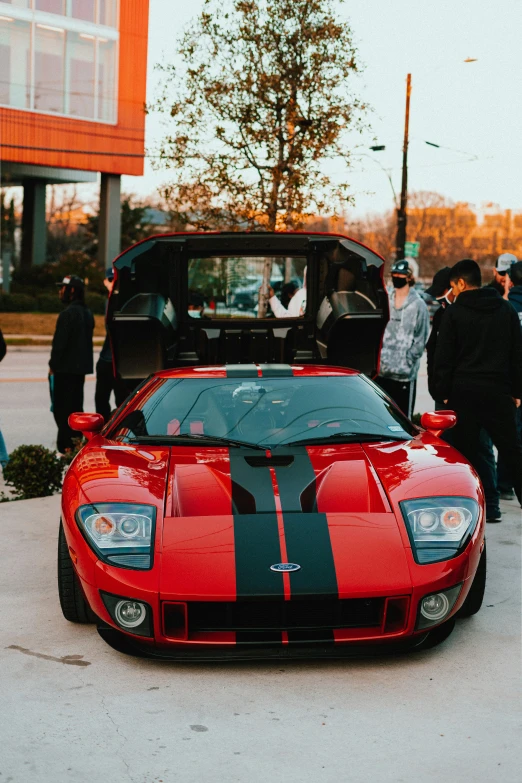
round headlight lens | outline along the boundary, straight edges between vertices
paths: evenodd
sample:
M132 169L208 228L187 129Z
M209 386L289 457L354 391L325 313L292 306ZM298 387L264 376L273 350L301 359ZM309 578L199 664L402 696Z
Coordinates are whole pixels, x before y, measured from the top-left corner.
M421 606L421 614L427 619L431 621L436 621L442 619L448 613L449 607L449 603L448 599L444 593L432 594L422 599Z
M444 528L448 530L452 531L456 530L464 524L465 520L465 515L461 509L453 508L455 509L448 509L443 512L441 516L441 522Z
M115 618L119 625L125 628L134 628L141 624L145 618L146 614L146 607L141 602L126 600L120 600L115 607Z
M140 530L140 523L139 519L135 516L123 516L119 522L118 528L120 532L124 537L129 538L136 536Z
M113 535L116 530L116 525L114 521L111 516L105 515L101 515L96 517L92 525L92 529L95 534L100 537L108 537Z
M430 511L426 511L420 513L418 517L418 525L424 530L430 530L436 527L437 523L437 515Z

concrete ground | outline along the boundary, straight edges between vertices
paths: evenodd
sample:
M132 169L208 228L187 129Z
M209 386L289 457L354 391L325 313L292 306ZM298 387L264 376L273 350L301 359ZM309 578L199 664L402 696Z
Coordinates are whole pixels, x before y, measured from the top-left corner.
M191 665L141 660L115 652L102 641L93 626L77 626L64 621L58 603L55 571L59 497L0 504L0 598L1 606L0 685L0 780L4 783L85 783L94 781L148 783L280 780L289 783L341 781L411 783L457 779L491 783L519 783L522 758L520 739L520 511L512 504L504 504L504 522L488 528L488 587L483 609L476 617L460 621L451 637L437 649L401 657L352 661Z
M63 620L58 602L56 580L56 543L59 513L59 497L0 504L0 621L0 783L121 783L148 783L281 780L287 783L342 781L392 783L413 783L457 778L486 783L519 782L522 757L520 742L520 659L521 513L514 503L503 503L504 522L488 527L488 585L483 609L476 617L460 621L449 640L433 650L401 657L346 661L183 665L130 658L110 649L91 626L76 626ZM47 352L11 351L0 369L0 404L3 430L10 450L22 442L53 446L54 423L48 409L46 378ZM92 409L94 383L86 383L86 409ZM429 401L421 379L420 404L425 410Z

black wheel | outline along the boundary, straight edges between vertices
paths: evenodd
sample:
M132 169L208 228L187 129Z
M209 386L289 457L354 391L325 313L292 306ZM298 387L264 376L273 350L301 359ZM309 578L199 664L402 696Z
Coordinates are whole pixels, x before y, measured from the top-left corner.
M96 622L96 617L90 608L84 596L70 556L62 524L60 522L58 545L58 589L61 608L64 616L70 622L86 624Z
M436 627L429 631L424 640L415 648L417 651L430 649L438 645L447 639L452 632L455 626L455 619L451 617L451 619Z
M458 612L457 617L462 618L469 617L477 613L480 609L482 605L485 591L487 566L486 549L486 545L484 542L484 548L480 558L479 564L470 589L464 603Z

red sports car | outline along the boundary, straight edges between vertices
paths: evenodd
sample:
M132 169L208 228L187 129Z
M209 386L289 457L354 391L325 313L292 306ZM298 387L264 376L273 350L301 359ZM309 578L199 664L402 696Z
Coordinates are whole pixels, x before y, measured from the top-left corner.
M296 364L247 364L183 367L158 371L145 381L106 425L98 414L73 414L70 424L90 438L65 475L59 543L59 593L64 616L74 622L97 622L100 635L118 649L161 658L187 659L336 656L426 647L444 639L452 629L457 615L468 616L480 609L485 585L484 494L474 469L437 435L456 421L453 413L423 414L423 428L416 428L364 374L343 367Z

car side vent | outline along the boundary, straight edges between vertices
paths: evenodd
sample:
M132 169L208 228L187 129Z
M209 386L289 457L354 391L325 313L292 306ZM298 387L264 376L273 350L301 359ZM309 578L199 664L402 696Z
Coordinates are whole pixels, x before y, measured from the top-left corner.
M300 496L300 502L303 513L317 513L317 484L315 479L309 483L302 492Z

